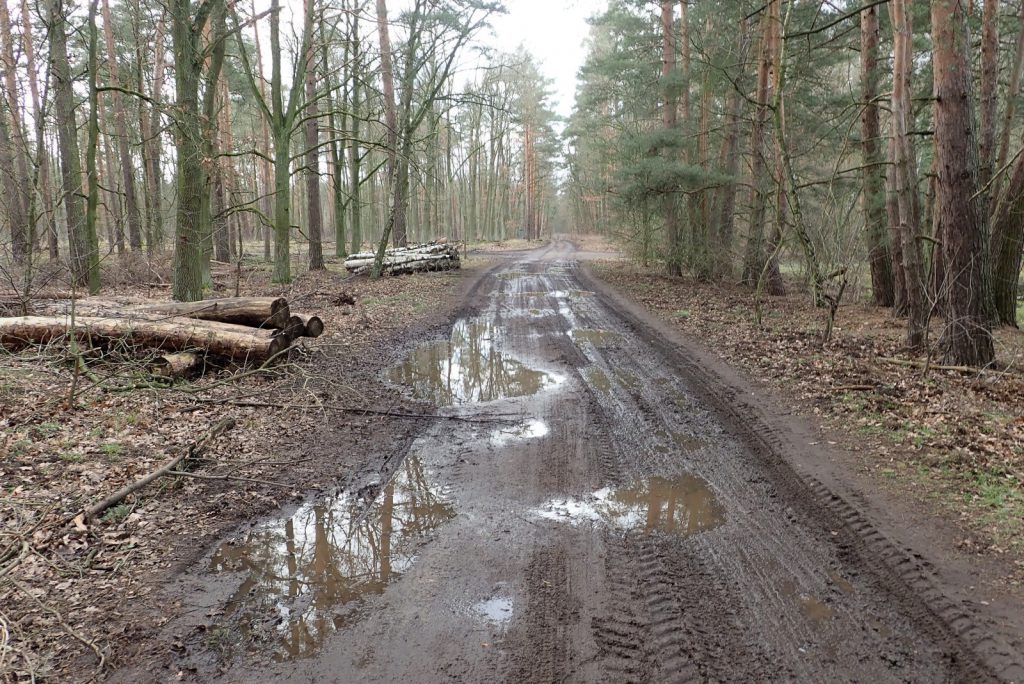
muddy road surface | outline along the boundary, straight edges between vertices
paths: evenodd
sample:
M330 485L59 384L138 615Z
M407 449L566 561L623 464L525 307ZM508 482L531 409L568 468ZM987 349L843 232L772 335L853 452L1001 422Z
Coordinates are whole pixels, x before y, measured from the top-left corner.
M387 379L452 418L429 421L407 449L336 497L316 500L244 531L215 550L203 565L206 590L195 597L196 609L217 615L216 625L192 640L180 664L205 680L302 682L528 682L855 681L866 682L1022 680L1020 657L1008 639L991 634L939 590L926 563L893 544L861 511L791 464L786 445L738 408L731 391L706 373L694 355L674 345L620 306L579 268L570 244L559 241L544 249L518 255L488 275L448 338L409 347L407 358L387 371Z

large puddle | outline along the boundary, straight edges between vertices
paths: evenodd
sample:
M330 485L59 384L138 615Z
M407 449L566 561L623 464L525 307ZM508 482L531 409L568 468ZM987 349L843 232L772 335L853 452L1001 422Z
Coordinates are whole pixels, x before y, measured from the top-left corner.
M671 478L655 477L621 488L603 488L582 499L554 500L536 511L543 518L575 524L586 522L602 523L621 529L689 536L715 528L724 522L724 511L704 481L689 474Z
M449 339L426 344L418 348L402 363L389 371L388 377L391 382L408 387L416 399L429 401L441 407L472 402L484 402L511 397L532 395L561 382L560 376L529 368L521 362L509 357L498 349L497 341L501 333L493 321L472 321L460 320L455 325Z
M429 483L427 474L417 458L409 457L369 508L354 495L343 494L329 501L304 504L289 518L266 523L251 530L240 542L223 544L213 556L211 569L216 572L243 572L248 575L226 605L238 607L227 619L229 627L237 627L241 636L253 642L272 644L276 661L311 656L329 635L360 617L363 598L381 592L411 567L424 536L454 516L456 511L439 490Z

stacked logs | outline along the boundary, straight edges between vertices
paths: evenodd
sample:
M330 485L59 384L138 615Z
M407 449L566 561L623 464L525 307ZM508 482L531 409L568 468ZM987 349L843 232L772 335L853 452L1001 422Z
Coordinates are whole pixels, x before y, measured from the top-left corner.
M386 250L382 264L382 274L397 275L416 272L450 270L460 268L460 255L457 247L445 241L436 241L417 245ZM349 255L344 264L347 271L354 274L370 273L376 256L372 251Z
M204 364L206 355L241 363L262 363L281 353L300 337L318 337L325 330L322 320L314 315L292 313L285 298L255 297L237 297L188 303L166 302L129 305L101 300L62 302L49 307L40 315L0 318L0 346L14 348L68 338L72 333L80 343L108 343L121 341L166 352L153 362L153 371L161 375L178 376L193 372Z

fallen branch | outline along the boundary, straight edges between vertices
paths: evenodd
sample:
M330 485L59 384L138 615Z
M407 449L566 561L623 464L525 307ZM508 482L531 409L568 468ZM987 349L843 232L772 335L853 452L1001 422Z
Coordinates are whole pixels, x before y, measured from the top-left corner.
M871 391L876 389L877 385L862 384L864 385L845 385L835 386L831 388L834 391Z
M225 418L219 422L200 440L190 445L186 451L172 459L159 468L108 496L85 511L81 514L84 520L91 520L111 506L115 505L131 494L146 486L161 477L172 473L173 469L187 459L196 457L204 451L212 441L235 426L234 418Z

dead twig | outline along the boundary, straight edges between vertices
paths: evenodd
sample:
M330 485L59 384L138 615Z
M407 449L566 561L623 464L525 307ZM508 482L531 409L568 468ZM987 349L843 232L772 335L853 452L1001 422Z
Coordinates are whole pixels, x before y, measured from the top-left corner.
M102 671L106 663L106 659L104 654L100 648L93 642L78 632L68 624L57 610L45 604L38 598L26 587L12 578L7 579L12 585L29 598L41 609L51 614L65 631L67 633L92 650L98 659L98 663L93 675L93 679Z
M84 520L91 520L111 506L116 504L129 495L151 483L162 476L171 474L178 465L189 458L193 458L202 453L213 440L235 426L235 420L231 418L225 418L219 422L200 440L189 446L187 450L172 459L159 468L108 496L82 513Z

